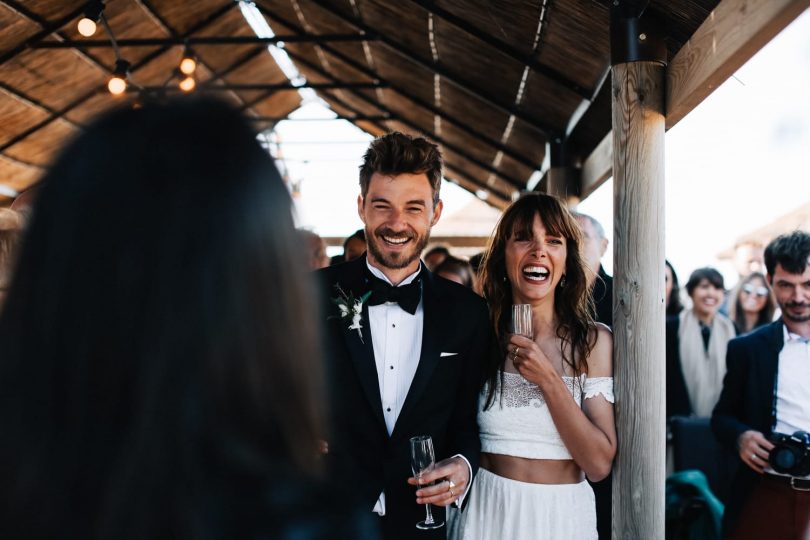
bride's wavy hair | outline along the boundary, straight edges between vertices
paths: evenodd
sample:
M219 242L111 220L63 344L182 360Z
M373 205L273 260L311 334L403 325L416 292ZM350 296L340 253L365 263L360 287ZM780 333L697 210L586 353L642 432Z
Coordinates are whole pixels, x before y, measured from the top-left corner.
M587 359L596 341L593 304L586 276L586 266L581 254L582 232L575 219L560 200L553 196L541 193L526 194L511 204L500 218L484 258L480 276L483 294L489 305L490 317L503 352L503 344L507 342L512 290L505 268L505 254L508 241L516 235L532 238L533 234L532 227L535 216L539 216L548 233L565 238L567 251L564 285L558 285L554 292L554 307L558 322L556 332L561 341L560 347L563 360L576 377L588 371ZM491 356L485 368L483 384L488 385L486 408L491 406L505 359L504 353Z

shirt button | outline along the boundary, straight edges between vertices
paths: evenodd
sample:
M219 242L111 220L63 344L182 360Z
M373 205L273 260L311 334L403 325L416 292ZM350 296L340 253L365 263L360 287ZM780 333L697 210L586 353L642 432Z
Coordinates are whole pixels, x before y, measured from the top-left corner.
M390 365L390 369L393 370L394 368L393 364L391 367Z
M388 411L386 412L391 412L391 408L390 407L386 409Z
M397 326L395 324L391 324L393 325L391 326L395 328Z

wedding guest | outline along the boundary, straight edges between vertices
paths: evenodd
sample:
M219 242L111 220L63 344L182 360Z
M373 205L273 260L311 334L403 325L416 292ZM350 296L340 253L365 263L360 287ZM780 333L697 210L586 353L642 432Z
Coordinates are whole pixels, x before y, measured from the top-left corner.
M300 229L298 231L307 254L307 266L309 270L317 270L329 266L330 260L326 253L326 242L318 235L310 230Z
M360 171L359 215L364 223L368 250L364 257L317 272L322 284L332 405L329 409L332 426L326 459L332 473L361 497L366 513L379 521L385 539L446 539L446 529L418 530L415 525L426 518L425 504L432 504L435 521L443 521L446 506L463 504L478 467L479 442L476 418L477 391L484 359L491 347L492 338L484 300L469 290L436 276L418 259L443 208L440 196L442 160L439 148L427 139L394 132L373 140L365 153ZM420 476L421 487L412 475L409 438L431 435L437 461L434 468Z
M364 229L359 229L344 240L343 249L343 257L344 262L354 260L363 255L366 250L366 241Z
M608 275L603 266L601 260L607 250L608 242L603 226L596 219L589 215L576 212L572 212L582 232L583 257L588 269L587 275L590 286L594 307L594 317L597 322L605 323L608 327L612 327L613 309L613 277Z
M679 315L666 318L666 357L667 373L666 414L668 418L674 415L709 417L719 397L726 368L725 359L728 342L737 335L734 324L718 311L725 295L723 276L716 269L708 267L694 270L685 287L692 301L692 308L683 310Z
M730 294L729 307L729 317L734 323L739 334L745 334L761 326L767 325L773 321L776 308L776 303L774 295L767 283L765 276L758 272L754 272L742 279Z
M449 249L445 246L441 245L437 245L425 252L423 256L424 263L430 271L434 271L437 266L446 258L450 255Z
M112 111L88 126L61 154L47 173L19 254L18 264L0 323L0 538L132 539L155 538L374 538L367 517L332 494L319 480L318 440L322 437L322 373L310 282L299 270L303 264L292 219L290 197L270 157L259 145L249 123L228 106L210 99L185 100Z
M471 490L465 512L454 513L448 537L453 540L527 539L597 539L596 509L593 492L585 477L598 481L609 475L617 445L613 411L612 336L607 326L594 322L585 265L580 248L582 238L579 226L561 201L546 194L531 193L511 204L500 218L482 268L483 289L490 308L492 324L504 347L489 358L479 402L478 419L481 431L481 467ZM511 305L531 304L532 338L509 333Z
M665 312L667 317L677 315L684 309L680 299L680 288L678 278L673 266L668 260L665 260L665 290L666 310Z
M797 432L810 432L810 270L810 234L798 230L778 237L765 248L764 258L768 279L782 313L779 319L731 341L727 356L728 370L721 395L712 415L712 428L719 441L730 451L738 455L741 463L735 474L731 494L723 518L724 537L733 540L757 540L765 538L804 540L810 538L810 475L803 471L801 453L788 450L786 445L776 453L777 436L788 437ZM798 436L790 446L799 450L803 446Z
M444 261L437 266L434 271L438 276L460 284L468 288L473 288L474 278L470 263L464 260L449 255Z

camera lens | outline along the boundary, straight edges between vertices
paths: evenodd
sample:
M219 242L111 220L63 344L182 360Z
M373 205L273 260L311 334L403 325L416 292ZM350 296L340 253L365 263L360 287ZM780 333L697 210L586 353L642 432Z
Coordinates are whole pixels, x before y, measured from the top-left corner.
M773 467L777 472L786 472L792 469L797 463L798 456L795 453L791 448L781 447L771 452L770 460Z

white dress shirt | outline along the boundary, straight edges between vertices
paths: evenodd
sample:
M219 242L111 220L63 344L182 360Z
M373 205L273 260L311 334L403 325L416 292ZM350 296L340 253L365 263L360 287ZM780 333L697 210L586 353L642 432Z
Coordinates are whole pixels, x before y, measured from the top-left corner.
M368 308L369 322L384 418L388 434L391 435L406 398L417 369L421 355L424 315L424 303L421 299L413 316L401 308L398 303L388 302ZM385 494L381 493L373 511L381 516L385 515ZM392 285L391 281L379 270L366 261L367 266L374 276ZM417 278L422 266L417 271L404 279L398 286L408 285ZM456 502L460 506L469 488L470 484ZM467 464L471 478L472 470L468 460L459 454Z
M779 354L778 361L778 366L776 400L776 425L774 431L785 434L791 435L796 431L810 432L810 341L798 335L788 331L787 326L783 326L784 338L784 344ZM774 473L771 468L767 466L766 471Z
M779 354L776 409L776 424L775 431L790 435L799 430L810 432L810 342L798 335L791 333L784 325L784 345Z

